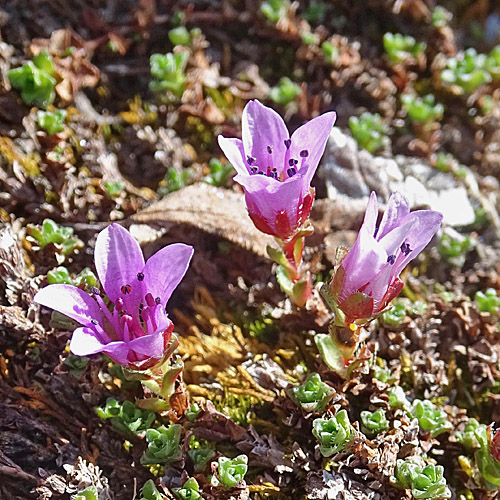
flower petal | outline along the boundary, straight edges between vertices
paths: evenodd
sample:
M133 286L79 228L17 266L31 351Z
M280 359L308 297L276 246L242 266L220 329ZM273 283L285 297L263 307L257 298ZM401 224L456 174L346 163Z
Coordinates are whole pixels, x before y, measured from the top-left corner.
M388 255L396 255L402 244L407 239L409 234L412 232L414 227L417 223L416 219L413 218L409 220L402 218L398 223L402 225L397 226L391 231L387 234L381 239L376 238L383 247ZM405 224L403 222L406 220Z
M153 358L160 359L163 355L165 349L165 345L164 334L163 330L156 331L156 333L137 338L129 342L128 347L133 351L149 358Z
M368 202L362 226L367 232L373 236L375 236L377 219L378 219L378 203L376 193L372 191Z
M363 290L364 293L368 295L374 299L374 309L377 309L380 302L383 300L387 293L389 286L393 280L392 275L392 267L388 262L381 270L375 278L371 280L368 284Z
M218 142L221 149L226 157L236 170L238 174L245 176L249 175L248 165L246 161L245 153L243 148L243 144L241 140L236 138L226 138L219 134L218 138Z
M95 249L95 264L99 279L107 295L112 302L123 295L121 290L123 286L129 285L131 289L129 296L129 300L133 303L139 305L141 298L141 286L138 285L137 274L143 271L144 265L144 259L141 248L137 242L126 229L117 224L112 224L98 234Z
M389 284L386 294L382 300L379 303L375 312L377 313L383 311L393 299L397 297L403 288L404 284L399 278L395 278L393 282Z
M284 141L289 139L289 133L283 120L277 112L270 108L263 105L257 100L252 100L248 102L243 111L242 118L242 136L245 154L255 158L255 164L266 170L269 163L269 154L267 151L267 146L272 146L272 159L274 164L280 171L284 162L285 150L286 150Z
M263 218L273 230L276 230L276 218L280 212L285 212L290 222L290 226L292 229L296 227L298 219L298 208L304 199L302 193L304 179L298 174L285 182L272 182L262 189L254 191L245 190L245 197L249 214L256 214ZM285 236L272 233L279 237Z
M179 243L169 245L155 253L152 257L148 259L144 268L144 278L143 283L145 290L153 295L153 297L160 297L161 303L165 305L168 301L173 291L182 279L187 270L194 251L193 247Z
M106 349L107 345L102 343L92 328L86 327L81 327L74 330L69 346L72 353L77 356L87 356L101 352L102 352Z
M117 363L123 366L129 366L132 362L128 359L130 354L134 355L130 350L128 345L122 341L117 341L108 344L105 346L105 350L103 352L113 359Z
M376 237L379 241L388 233L401 223L402 219L407 216L410 210L407 198L399 192L394 192L389 199L386 210L384 213L381 223L377 231Z
M300 151L307 151L308 155L304 164L305 172L299 170L302 175L305 176L309 184L310 184L325 149L328 138L336 119L336 112L327 112L307 122L296 130L292 135L291 140L291 149L290 153L291 157L298 160L300 165L302 159L300 155Z
M345 272L342 288L339 299L343 301L348 297L361 289L374 278L387 263L387 255L384 249L375 239L363 224L359 232L355 243L352 248L342 262Z
M57 311L74 320L84 325L89 324L93 318L100 323L102 322L102 312L94 299L88 294L75 286L63 284L53 284L45 287L36 294L33 300L39 304Z
M241 185L245 190L245 192L254 192L259 191L263 189L275 189L281 182L269 176L263 175L250 175L246 176L238 174L232 179Z
M407 264L416 257L428 244L439 229L443 218L442 214L438 212L430 210L422 210L409 213L403 221L414 220L414 224L411 231L405 239L411 250L408 255L400 254L393 267L393 276L398 276Z

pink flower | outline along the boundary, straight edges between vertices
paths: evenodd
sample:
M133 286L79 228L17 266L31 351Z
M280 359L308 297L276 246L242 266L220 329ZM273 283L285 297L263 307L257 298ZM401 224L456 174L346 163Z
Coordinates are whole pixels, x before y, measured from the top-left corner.
M136 369L147 369L161 360L173 332L173 324L167 315L165 308L168 300L186 272L193 253L193 247L183 244L172 244L160 250L145 263L141 248L128 231L116 224L111 224L98 235L95 250L95 264L99 279L109 301L105 302L99 289L94 288L91 295L74 286L59 284L49 285L38 292L34 298L35 302L64 314L82 325L74 331L70 344L70 351L77 356L85 356L103 352L121 365Z
M244 188L246 201L249 214L256 227L261 231L284 240L290 239L309 216L315 194L310 185L326 145L327 140L336 118L335 112L326 113L309 121L294 132L291 137L282 118L273 110L263 105L258 100L252 100L245 106L242 118L242 139L218 137L219 146L238 172L234 179Z
M396 192L390 197L387 209L377 230L378 205L376 195L372 191L362 226L354 245L341 262L336 270L329 288L330 294L340 309L345 315L345 324L348 325L357 320L367 320L379 313L399 294L404 283L399 279L399 275L406 265L412 260L425 248L439 228L442 220L442 214L431 210L410 211L408 201L404 196Z

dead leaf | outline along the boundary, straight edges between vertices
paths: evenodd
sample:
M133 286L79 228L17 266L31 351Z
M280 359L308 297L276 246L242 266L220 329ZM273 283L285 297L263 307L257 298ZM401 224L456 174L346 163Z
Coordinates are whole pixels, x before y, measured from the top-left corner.
M204 183L197 183L174 192L131 217L132 222L163 225L168 223L179 224L185 224L226 239L263 257L267 257L266 246L274 243L273 238L258 231L254 226L248 215L243 195L225 189L214 187Z
M98 82L100 77L100 73L97 67L90 63L92 57L95 44L91 42L87 42L71 29L61 29L52 33L50 39L34 39L29 48L30 51L34 56L45 50L53 57L54 68L61 80L56 86L56 90L58 94L63 100L71 101L81 87L94 87Z

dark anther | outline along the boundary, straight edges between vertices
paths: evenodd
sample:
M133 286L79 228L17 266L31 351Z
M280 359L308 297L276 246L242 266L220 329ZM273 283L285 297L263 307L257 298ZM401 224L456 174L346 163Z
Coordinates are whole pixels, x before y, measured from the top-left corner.
M247 162L250 166L251 165L255 162L255 158L251 157L252 156L247 156Z
M94 325L98 325L100 323L95 319L91 319L91 323Z
M158 306L161 302L161 301L160 297L157 297L155 298L155 302Z
M132 291L132 287L129 285L125 285L121 287L121 291L123 295L130 294Z
M259 171L258 174L260 175L264 175L266 174L262 171Z
M256 167L251 167L250 169L252 174L254 174L258 172L258 168Z
M277 179L278 174L277 173L276 169L272 169L274 170L269 173L269 176L275 179Z
M294 159L293 162L294 160L294 165L297 165L298 164L298 160Z
M271 154L272 154L273 150L273 146L269 145L268 144L267 149L268 153Z
M300 157L305 158L307 157L309 153L308 154L308 150L304 150L300 151Z
M292 167L288 169L287 170L288 177L291 177L296 174L296 172L295 168Z
M138 282L139 281L143 281L144 279L144 274L141 272L140 271L137 275Z
M91 293L95 295L100 296L101 294L100 290L96 287L91 287L90 292L91 290Z
M289 160L289 166L291 167L298 163L297 161L292 158L290 159Z
M287 149L289 149L291 145L291 139L287 139L283 141L285 142L284 143Z
M396 255L389 255L387 258L387 262L392 265L395 263L396 259Z
M411 251L410 245L408 243L404 242L400 247L403 254L405 254L406 257Z

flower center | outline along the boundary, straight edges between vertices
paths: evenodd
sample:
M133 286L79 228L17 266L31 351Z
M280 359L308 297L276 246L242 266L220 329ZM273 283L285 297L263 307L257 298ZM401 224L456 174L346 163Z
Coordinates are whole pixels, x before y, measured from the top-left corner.
M103 314L104 320L101 325L96 319L91 319L91 327L105 344L115 341L123 341L127 343L137 338L153 334L165 325L165 330L169 321L164 307L162 306L160 297L154 297L147 291L139 305L131 299L132 285L126 284L120 287L123 296L116 299L111 310L105 302L99 289L95 287L90 290ZM138 273L138 280L143 281L144 277L143 273Z
M274 149L272 145L267 145L267 161L266 165L255 165L256 159L248 154L246 159L248 166L250 175L264 175L282 182L289 178L293 177L297 172L303 168L309 155L308 150L301 150L299 154L300 158L300 166L298 159L290 157L291 139L285 139L284 143L286 150L283 165L275 165L274 161L273 152Z
M401 252L405 257L410 254L412 250L408 242L403 242L400 247ZM391 265L395 264L395 263L397 259L397 253L395 254L389 255L387 258L387 262Z

